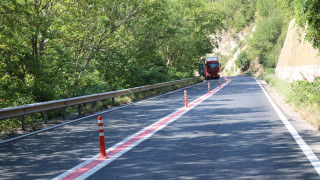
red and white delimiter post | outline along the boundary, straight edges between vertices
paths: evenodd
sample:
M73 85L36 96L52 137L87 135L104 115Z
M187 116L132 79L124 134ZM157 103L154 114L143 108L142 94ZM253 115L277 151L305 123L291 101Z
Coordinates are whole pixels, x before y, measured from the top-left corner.
M210 94L210 82L208 82L208 94Z
M104 134L103 123L102 116L98 116L98 123L99 131L100 147L100 155L99 159L106 159L108 158L106 154L105 141Z
M184 90L185 104L186 109L188 107L187 96L187 90Z

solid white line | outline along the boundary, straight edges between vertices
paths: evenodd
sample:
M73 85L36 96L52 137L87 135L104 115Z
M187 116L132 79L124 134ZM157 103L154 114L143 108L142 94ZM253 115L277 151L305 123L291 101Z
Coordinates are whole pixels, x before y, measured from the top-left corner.
M188 108L183 112L177 116L159 127L151 132L147 135L141 138L137 141L127 147L123 150L105 160L101 163L93 168L84 173L77 178L75 179L79 180L83 180L95 173L97 171L110 163L143 141L147 139L155 133L167 126L167 125L181 117L181 116L201 103L219 91L224 87L232 81L230 80L231 81L226 84L220 87L222 88L217 87L215 92L209 93L211 94L206 97L204 97L208 94L205 94L201 96L192 102L190 104L199 99L201 99L201 101L200 101L190 108ZM126 138L120 142L107 149L106 152L107 153L117 148L121 145L124 144L140 134L145 131L154 126L158 123L168 118L179 111L186 108L182 107L173 112L157 121L154 123L144 128L138 132ZM87 160L67 171L54 178L53 180L57 180L62 179L72 173L76 171L82 167L88 164L99 157L100 154L98 154L93 157ZM216 89L212 90L213 91Z
M204 82L201 82L199 83L181 88L177 89L177 90L162 94L138 101L129 104L123 105L109 109L105 111L94 113L94 114L83 117L60 124L53 126L40 130L28 133L29 134L26 134L12 138L6 140L0 141L0 145L1 144L12 141L29 136L43 132L56 128L73 123L84 119L99 115L101 115L104 113L110 112L115 110L133 105L139 103L149 100L166 95L176 92L184 88L189 88L197 85L202 83Z
M258 80L256 80L263 91L265 95L276 112L282 121L285 125L288 130L291 134L294 139L313 166L320 176L320 162L318 158L311 149L301 137L285 116L274 102L266 91L263 87Z

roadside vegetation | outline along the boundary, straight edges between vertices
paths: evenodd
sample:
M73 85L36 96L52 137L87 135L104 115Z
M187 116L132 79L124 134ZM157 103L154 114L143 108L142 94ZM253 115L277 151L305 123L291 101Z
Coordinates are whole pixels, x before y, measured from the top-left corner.
M246 46L246 48L238 57L236 64L243 72L249 71L256 76L262 77L280 89L290 102L300 105L311 104L319 111L318 89L314 87L319 85L319 79L315 82L278 83L274 72L285 37L290 19L296 16L298 24L303 28L308 21L307 38L313 43L314 47L319 48L319 9L316 1L270 0L156 0L109 0L93 1L81 0L77 1L3 0L0 5L0 108L73 97L78 96L117 90L174 80L194 77L198 67L199 59L212 51L222 31L230 32L239 45L232 51L236 52L239 47ZM247 42L240 41L236 34L252 25L256 24L255 32ZM32 129L37 129L43 114L36 114L27 117L26 121ZM0 130L5 130L21 126L21 121L0 121ZM135 101L136 98L123 97L117 100L119 105L124 101ZM110 107L110 101L100 102L97 108ZM49 118L55 118L62 113L57 111L53 111L49 113ZM223 67L231 56L220 56ZM76 112L76 108L71 108L69 113Z
M296 19L296 23L306 30L306 38L312 43L314 47L319 49L320 30L319 17L320 9L317 1L304 1L282 0L257 0L256 5L257 12L256 25L257 25L252 37L248 39L246 49L240 53L236 62L237 67L243 72L249 72L255 76L261 77L265 80L272 86L276 88L279 93L281 93L288 103L292 104L299 113L312 124L316 126L320 129L320 81L318 76L314 82L302 81L298 81L291 83L285 80L279 79L274 73L288 28L288 24L291 19L295 17Z
M211 1L201 0L192 2L181 0L113 0L91 1L84 0L76 1L25 1L3 0L0 7L0 92L1 108L26 104L122 89L167 81L192 77L197 67L195 64L199 58L212 50L212 46L208 35L216 32L222 28L222 13Z
M252 35L252 38L248 38L247 43L247 47L238 57L236 61L236 65L244 72L249 70L253 73L261 73L260 69L255 67L254 65L259 64L267 71L275 69L285 38L288 28L288 23L290 20L289 12L284 8L279 5L277 0L270 0L266 1L262 0L257 0L256 5L257 13L256 20L256 26L255 30ZM258 74L259 77L263 74Z
M166 93L181 88L202 82L201 78L193 80L195 81L190 81L179 84L168 86L150 90L134 93L124 96L115 97L113 102L112 98L104 100L98 101L95 103L86 103L81 106L81 116L92 114L96 112L106 110L110 108L131 103L147 98L157 95ZM44 118L42 113L37 113L27 116L25 124L27 133L29 131L34 131L51 126L65 122L79 117L78 115L78 111L77 107L70 106L66 108L67 117L64 121L62 118L62 109L52 110L48 112L48 117L50 121L46 124L43 119ZM13 118L7 120L0 123L0 132L2 132L2 137L0 133L0 139L14 136L25 132L20 131L21 126L21 122L20 118Z
M208 36L231 28L238 32L249 24L254 18L256 0L219 0L215 1L209 0L188 1L184 0L113 0L91 1L82 0L78 1L27 1L3 0L0 6L0 108L15 106L104 92L123 89L167 81L194 77L200 57L212 52L213 46L211 42L215 40ZM30 130L36 130L42 122L43 114L35 114L26 117L26 124ZM2 131L21 127L21 120L0 121L0 127ZM138 98L124 97L116 100L115 104L122 104L122 101L131 102ZM59 117L62 113L58 110L48 112L49 119ZM110 106L110 100L98 103L97 108ZM67 113L77 112L77 107L69 107ZM90 107L88 111L92 111Z
M92 1L82 0L76 1L2 0L0 6L0 108L53 100L123 89L168 81L193 77L200 57L212 51L212 47L209 36L223 28L222 20L224 15L214 1L202 0L193 1L177 0L110 0ZM20 127L21 121L0 121L0 127ZM40 114L36 117L28 116L26 122L37 128L37 120L42 116ZM53 110L49 116L54 117L56 113Z
M287 103L291 104L294 108L302 117L302 118L306 120L311 124L316 127L320 130L320 77L316 78L313 82L305 81L298 81L291 83L288 81L280 79L273 73L268 73L263 76L264 80L270 85L276 89L278 93L282 94Z
M235 0L217 0L217 6L221 9L224 14L223 23L223 27L224 32L226 32L230 33L231 38L235 41L237 45L232 49L229 55L223 55L220 53L214 52L215 55L220 57L220 62L223 70L229 59L231 59L238 49L242 46L244 42L239 39L238 33L243 30L247 28L253 23L255 19L256 9L256 4L257 0L241 0L243 1ZM217 35L217 40L219 40L221 33Z

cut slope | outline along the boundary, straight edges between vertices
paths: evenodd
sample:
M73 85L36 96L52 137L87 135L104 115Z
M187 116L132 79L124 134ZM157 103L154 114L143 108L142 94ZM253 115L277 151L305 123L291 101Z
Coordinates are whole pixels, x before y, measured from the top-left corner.
M276 69L276 74L279 78L289 80L289 81L304 80L313 81L315 77L320 76L320 57L316 54L319 54L319 51L313 48L311 43L304 40L305 32L299 30L295 23L295 19L291 20L282 51L281 52L278 63ZM303 35L300 38L299 34Z

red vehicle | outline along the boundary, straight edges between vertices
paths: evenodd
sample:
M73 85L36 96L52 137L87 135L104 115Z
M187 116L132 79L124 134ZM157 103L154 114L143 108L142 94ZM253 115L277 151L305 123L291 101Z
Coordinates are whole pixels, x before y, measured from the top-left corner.
M205 79L212 79L214 78L219 79L220 77L220 70L221 64L220 66L219 58L217 57L208 57L203 59L202 58L203 63L201 68L200 71L202 75L203 75Z

